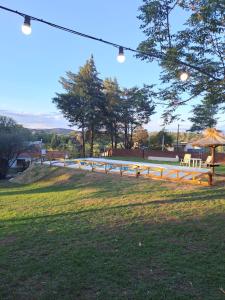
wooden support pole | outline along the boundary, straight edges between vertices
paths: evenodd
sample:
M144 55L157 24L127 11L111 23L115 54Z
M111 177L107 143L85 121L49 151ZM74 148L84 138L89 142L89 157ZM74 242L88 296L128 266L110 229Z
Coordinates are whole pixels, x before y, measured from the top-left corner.
M208 173L209 181L209 182L210 187L213 183L213 178L212 173Z
M215 146L212 146L211 152L212 158L212 165L211 170L212 168L212 174L215 175Z
M120 167L120 176L122 176L122 164Z
M136 169L136 177L139 177L140 174L138 166Z

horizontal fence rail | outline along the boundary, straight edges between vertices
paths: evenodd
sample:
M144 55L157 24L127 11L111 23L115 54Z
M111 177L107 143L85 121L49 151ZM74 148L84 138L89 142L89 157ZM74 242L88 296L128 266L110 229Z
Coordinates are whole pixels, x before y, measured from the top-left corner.
M106 174L110 173L114 173L120 174L120 176L126 175L127 176L144 177L161 180L166 180L189 183L194 184L207 185L212 185L212 173L210 170L206 169L197 168L166 165L147 163L134 162L114 160L106 159L86 158L80 159L74 159L63 161L45 162L45 164L68 167L70 168L81 169L94 172L102 172Z
M190 153L192 158L201 158L202 160L206 160L209 154L210 153L204 153L202 154L189 152L179 151L169 151L151 150L131 149L109 149L108 152L109 156L133 157L138 157L146 159L148 159L148 157L155 157L176 158L178 155L179 159L183 158L185 154ZM225 153L216 153L215 160L216 163L220 163L225 164Z

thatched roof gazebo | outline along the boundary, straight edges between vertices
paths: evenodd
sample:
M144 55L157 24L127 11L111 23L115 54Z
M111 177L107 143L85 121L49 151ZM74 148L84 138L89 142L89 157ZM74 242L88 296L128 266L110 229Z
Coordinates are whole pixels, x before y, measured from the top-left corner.
M209 128L203 131L203 138L200 139L193 142L192 144L193 146L206 147L210 147L211 149L212 161L211 165L213 173L214 175L215 159L215 148L222 145L225 145L225 136L219 131L213 128Z

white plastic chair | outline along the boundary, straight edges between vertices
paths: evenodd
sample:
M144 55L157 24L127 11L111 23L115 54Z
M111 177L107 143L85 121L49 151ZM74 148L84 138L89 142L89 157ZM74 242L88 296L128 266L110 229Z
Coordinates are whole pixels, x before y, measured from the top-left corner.
M212 162L212 156L208 156L205 162L202 163L202 167L206 167L210 166L210 165Z
M190 166L191 160L191 154L185 154L183 159L181 159L180 164L182 166Z

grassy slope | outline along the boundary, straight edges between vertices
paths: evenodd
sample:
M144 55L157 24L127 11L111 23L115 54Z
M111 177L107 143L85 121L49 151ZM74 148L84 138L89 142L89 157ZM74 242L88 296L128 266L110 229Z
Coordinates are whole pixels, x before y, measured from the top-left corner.
M209 188L197 186L188 186L165 182L115 176L42 166L41 169L32 168L19 181L26 182L28 178L38 179L43 176L42 180L32 183L20 185L6 182L0 183L0 225L0 299L164 299L168 300L185 299L224 299L224 294L220 291L220 287L225 288L224 256L225 198L225 185Z

